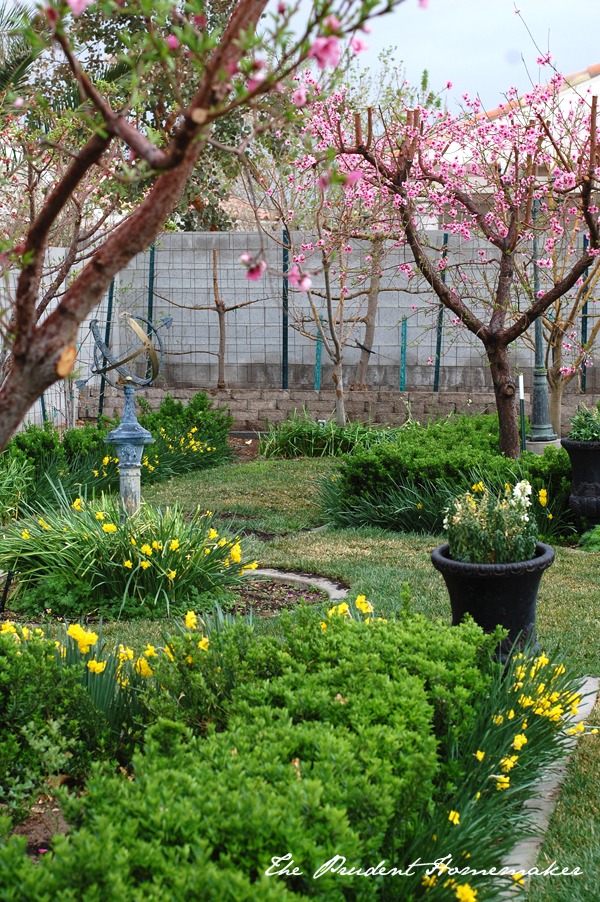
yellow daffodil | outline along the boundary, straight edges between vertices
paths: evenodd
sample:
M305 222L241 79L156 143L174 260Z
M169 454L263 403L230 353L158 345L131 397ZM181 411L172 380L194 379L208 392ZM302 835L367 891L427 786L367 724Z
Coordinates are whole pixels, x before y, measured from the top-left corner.
M541 489L538 496L539 502L542 507L545 507L547 503L547 492L545 489Z
M172 570L167 573L168 578L172 580L175 579L176 575L176 571Z
M105 524L103 524L102 529L104 532L109 533L113 533L117 531L117 529L116 525L109 523Z
M38 522L42 527L44 530L51 531L51 528L44 520L40 518Z
M151 566L151 562L147 561L148 560L144 560L140 562L140 567L144 570L145 570Z
M153 657L157 656L157 653L155 649L155 646L148 644L147 645L146 649L143 654L147 657Z
M131 569L133 566L133 564L131 560L127 560L125 561L124 562L124 567Z
M218 538L218 531L213 528L211 528L209 532L208 537L209 540L213 540Z
M483 760L485 756L485 752L478 750L475 754L475 756L480 763Z
M477 902L477 891L472 889L469 884L455 885L456 895L456 899L460 902Z
M27 540L31 538L29 533L27 529L24 529L21 534L23 539Z
M105 516L104 512L98 511L95 516L97 520L103 520Z
M177 539L173 539L170 543L170 549L171 551L175 551L179 550L179 542Z
M188 611L185 616L185 624L187 629L195 630L197 623L197 616L194 611Z
M496 778L496 788L498 791L509 788L510 784L510 778L507 776L500 776Z
M241 549L239 543L236 543L231 549L230 553L231 561L234 563L241 563Z
M150 545L148 544L144 544L141 548L141 552L147 556L151 556L152 554L152 549Z
M100 662L95 660L87 661L87 666L89 670L93 673L98 674L103 672L106 667L106 661Z
M200 642L198 642L198 648L204 651L208 650L209 646L209 640L208 638L203 636Z
M520 751L523 746L528 742L527 737L523 734L518 734L514 737L513 744L512 742L513 747L516 751Z
M149 665L145 657L141 656L137 660L134 665L135 670L140 674L145 677L150 677L153 675L153 671Z
M460 816L458 812L453 810L451 810L448 817L449 821L455 825L459 825L460 820Z
M76 498L72 505L72 507L76 510L81 512L83 510L83 506L84 504L83 499L79 498Z

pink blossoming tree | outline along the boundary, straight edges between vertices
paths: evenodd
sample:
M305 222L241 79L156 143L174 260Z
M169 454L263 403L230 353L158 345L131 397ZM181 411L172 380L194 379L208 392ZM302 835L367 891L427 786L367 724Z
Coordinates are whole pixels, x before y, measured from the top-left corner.
M500 449L509 456L518 457L519 447L516 382L509 355L509 346L526 333L533 322L573 289L600 253L598 210L594 202L600 176L598 155L596 99L586 95L561 104L560 89L562 80L558 75L548 86L538 86L520 101L514 90L497 115L488 116L477 101L465 97L465 111L460 115L420 108L404 111L384 110L366 117L340 103L335 110L314 108L312 131L332 147L348 172L361 168L363 191L375 190L387 201L386 224L396 221L410 251L415 277L423 279L456 320L483 344L490 369L500 422ZM587 248L572 244L564 247L563 263L534 295L532 240L537 234L541 268L559 246L568 227L578 227L587 237ZM427 228L433 221L457 240L461 248L452 261L429 243Z
M213 124L243 108L259 108L264 96L276 93L311 54L319 66L336 64L340 38L360 31L369 17L391 11L398 0L323 0L295 38L293 27L300 3L282 4L264 26L260 21L267 8L267 0L237 0L224 30L207 30L204 4L195 0L178 7L169 0L149 4L138 0L99 0L97 7L115 23L116 33L122 36L122 59L131 67L131 97L114 108L109 93L85 73L85 46L79 58L69 37L70 15L85 15L91 0L68 0L68 4L49 2L29 38L40 48L55 46L68 62L74 84L81 95L81 145L69 154L70 163L49 188L24 237L23 243L3 249L20 270L13 306L4 315L4 337L12 352L12 366L0 389L0 451L4 446L31 405L51 383L69 374L75 360L77 328L101 300L115 275L152 243L179 202L189 178L210 141ZM105 170L116 185L137 182L146 186L128 219L99 244L87 263L71 282L53 311L42 323L35 318L40 297L42 268L50 232L83 180L94 170ZM176 104L164 130L159 133L134 115L136 84L152 70L171 81ZM181 82L181 59L193 70L193 91ZM256 133L270 126L257 115ZM109 160L108 155L115 144L120 152Z

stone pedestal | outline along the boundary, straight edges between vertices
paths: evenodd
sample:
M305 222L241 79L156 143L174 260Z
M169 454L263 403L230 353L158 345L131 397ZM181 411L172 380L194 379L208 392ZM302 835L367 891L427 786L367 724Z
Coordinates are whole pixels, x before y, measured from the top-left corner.
M120 497L121 505L126 516L131 516L137 512L141 505L141 462L144 446L155 441L150 432L142 427L137 420L134 403L134 384L126 384L124 388L125 400L122 420L119 426L107 435L105 442L113 445L119 462L120 482Z
M552 446L556 448L557 450L561 448L561 442L558 438L551 441L538 441L526 440L526 451L541 455L543 454L546 447Z

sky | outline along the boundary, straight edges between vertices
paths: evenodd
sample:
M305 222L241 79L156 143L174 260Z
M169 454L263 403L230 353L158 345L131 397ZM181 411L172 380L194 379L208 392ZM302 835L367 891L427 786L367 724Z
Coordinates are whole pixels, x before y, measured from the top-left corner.
M449 80L454 85L446 94L448 107L455 110L463 94L479 95L485 107L491 109L496 107L509 87L516 86L521 94L533 83L547 82L552 72L537 65L539 53L525 27L525 22L540 49L551 52L557 69L564 74L570 74L600 62L600 0L520 0L521 17L515 14L514 0L428 0L427 9L420 8L417 0L404 0L394 12L373 21L371 34L365 36L370 49L361 56L362 62L373 69L378 67L377 57L380 51L391 46L397 47L396 61L403 61L408 81L418 83L424 69L428 70L432 89L441 91Z

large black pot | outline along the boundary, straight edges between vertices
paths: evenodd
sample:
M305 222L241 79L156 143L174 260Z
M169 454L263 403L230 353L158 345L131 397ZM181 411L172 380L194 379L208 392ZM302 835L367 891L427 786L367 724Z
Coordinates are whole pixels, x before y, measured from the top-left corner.
M591 527L600 523L600 442L590 441L576 441L562 438L561 443L569 455L572 468L572 492L569 499L569 508L577 515L587 518Z
M510 631L498 650L499 655L504 663L515 642L521 650L529 639L535 640L535 624L537 593L543 572L554 562L555 553L552 547L542 543L537 543L535 556L528 561L500 564L475 564L458 561L450 557L448 543L434 549L431 555L433 566L442 573L449 593L452 612L452 625L458 625L468 613L485 632L492 633L498 624Z

